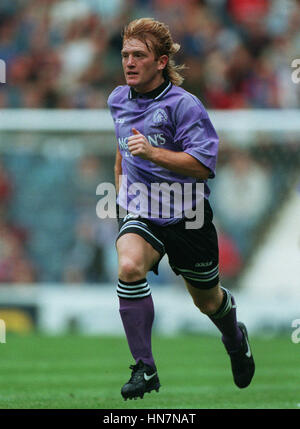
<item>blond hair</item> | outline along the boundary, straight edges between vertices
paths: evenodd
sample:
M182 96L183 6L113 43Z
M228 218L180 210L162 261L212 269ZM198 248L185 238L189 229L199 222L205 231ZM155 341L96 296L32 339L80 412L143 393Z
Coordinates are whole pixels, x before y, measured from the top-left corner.
M168 26L165 24L151 18L140 18L131 22L124 28L122 36L123 36L123 41L133 38L140 40L146 45L149 51L151 51L151 47L148 43L149 39L152 43L152 48L156 59L163 55L167 55L169 58L167 65L163 71L163 75L171 81L175 85L180 86L184 79L180 72L181 70L185 69L185 65L176 65L172 57L179 51L180 47L179 43L174 43Z

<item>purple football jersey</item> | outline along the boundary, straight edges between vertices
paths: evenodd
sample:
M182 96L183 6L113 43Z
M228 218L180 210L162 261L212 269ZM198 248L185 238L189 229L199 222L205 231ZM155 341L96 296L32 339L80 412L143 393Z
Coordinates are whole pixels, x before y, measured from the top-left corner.
M108 103L115 126L115 130L120 152L122 156L122 178L117 203L131 213L141 215L160 225L165 225L176 222L185 217L185 211L195 207L199 192L198 189L203 189L202 197L208 198L210 191L206 182L182 175L131 154L128 148L128 138L133 135L132 128L135 128L146 137L151 145L169 150L188 153L210 169L210 178L215 177L215 172L219 139L204 107L199 99L182 88L169 83L160 94L153 99L140 94L133 98L131 88L126 85L115 88L108 98ZM162 204L164 192L167 198L168 214ZM202 182L202 187L196 187ZM168 192L171 188L172 192Z

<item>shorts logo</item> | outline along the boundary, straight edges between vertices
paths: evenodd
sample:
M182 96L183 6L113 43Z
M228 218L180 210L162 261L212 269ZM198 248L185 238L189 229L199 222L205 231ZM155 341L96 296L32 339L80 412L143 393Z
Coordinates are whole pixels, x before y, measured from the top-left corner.
M153 115L153 122L157 124L160 124L164 122L167 122L168 118L167 114L166 113L163 109L160 108L156 110Z
M137 214L130 213L128 214L124 217L123 222L124 223L128 220L132 219L136 219L140 216Z

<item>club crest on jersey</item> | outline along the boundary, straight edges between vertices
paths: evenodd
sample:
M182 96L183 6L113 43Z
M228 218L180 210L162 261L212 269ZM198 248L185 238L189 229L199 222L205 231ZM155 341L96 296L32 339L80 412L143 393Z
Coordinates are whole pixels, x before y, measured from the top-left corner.
M167 122L168 118L167 113L161 108L160 108L156 110L153 115L153 122L156 124L160 124L164 122Z

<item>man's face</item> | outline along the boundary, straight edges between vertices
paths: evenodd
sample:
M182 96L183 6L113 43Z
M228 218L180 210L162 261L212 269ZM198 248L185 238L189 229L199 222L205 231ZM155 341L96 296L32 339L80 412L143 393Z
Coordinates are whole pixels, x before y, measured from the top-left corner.
M168 60L168 56L164 55L157 59L152 51L149 51L147 46L140 40L132 38L133 39L126 39L123 44L123 48L121 52L122 56L122 62L126 83L137 91L143 93L151 91L160 85L163 81L162 71L166 65ZM148 45L151 46L151 41L147 41Z

